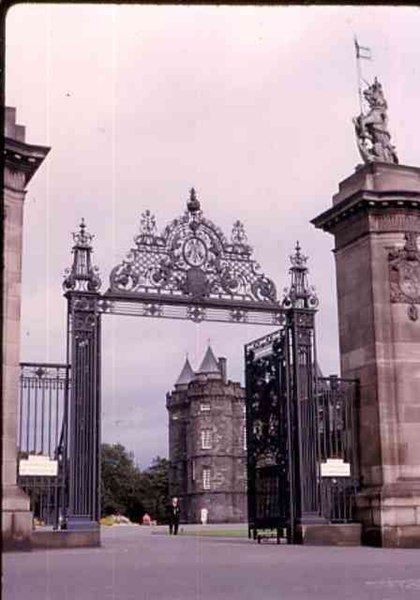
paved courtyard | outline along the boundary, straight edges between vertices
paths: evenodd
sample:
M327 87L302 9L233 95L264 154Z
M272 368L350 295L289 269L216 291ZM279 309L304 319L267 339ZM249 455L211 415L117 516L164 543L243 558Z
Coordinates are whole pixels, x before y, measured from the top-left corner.
M390 550L367 548L306 547L256 543L243 538L153 535L150 529L137 526L116 526L102 531L102 548L43 551L5 554L3 558L3 600L242 600L395 600L420 598L420 550Z

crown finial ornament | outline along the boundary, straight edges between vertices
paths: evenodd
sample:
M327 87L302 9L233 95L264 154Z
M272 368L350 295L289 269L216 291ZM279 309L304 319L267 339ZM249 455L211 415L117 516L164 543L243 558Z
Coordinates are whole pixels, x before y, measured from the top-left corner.
M289 270L291 277L291 283L289 288L285 288L282 304L284 308L310 308L314 309L318 306L319 302L315 292L315 288L308 283L308 270L307 263L308 257L302 254L299 242L297 240L295 248L295 253L289 257L292 266Z
M374 82L363 91L363 97L368 106L368 110L366 114L363 113L363 107L361 104L361 114L353 120L358 148L363 161L367 164L374 162L382 162L398 164L398 159L395 147L391 144L391 136L388 130L388 119L387 110L388 106L385 98L381 84L375 76Z
M196 192L194 187L192 187L190 191L190 195L189 200L187 204L188 211L192 213L193 214L199 212L201 207L200 208L200 203L197 198Z
M140 223L140 228L142 233L146 235L150 235L152 236L156 234L156 219L149 209L147 209L142 213Z
M91 259L91 255L93 251L92 246L93 235L87 232L84 218L82 218L78 231L72 233L74 244L72 249L73 257L73 263L71 267L66 269L62 288L66 291L85 291L94 292L98 291L101 285L101 281L98 268L92 265Z
M84 218L82 217L79 227L79 231L72 233L73 239L75 243L75 246L86 247L91 247L91 243L94 236L86 231L86 226Z
M300 269L306 269L306 264L308 257L304 256L301 252L301 247L299 241L296 242L295 250L295 254L289 257L293 267Z

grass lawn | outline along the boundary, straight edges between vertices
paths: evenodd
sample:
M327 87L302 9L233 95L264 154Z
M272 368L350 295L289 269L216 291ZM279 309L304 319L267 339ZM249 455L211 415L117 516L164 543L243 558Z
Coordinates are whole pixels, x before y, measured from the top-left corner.
M241 529L225 529L221 528L219 529L209 528L203 527L203 528L191 530L185 529L181 532L181 527L179 533L182 533L182 535L198 536L215 537L241 537L245 538L249 536L247 530Z
M248 533L247 529L218 528L205 528L207 527L193 528L189 529L188 526L183 526L181 525L178 532L178 535L187 536L210 537L221 537L244 538L248 538ZM152 534L158 534L169 535L169 532L166 528L153 531Z

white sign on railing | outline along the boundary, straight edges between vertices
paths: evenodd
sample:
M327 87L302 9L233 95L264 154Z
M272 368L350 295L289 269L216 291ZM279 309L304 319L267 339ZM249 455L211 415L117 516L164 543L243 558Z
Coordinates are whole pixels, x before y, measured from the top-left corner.
M57 476L58 470L58 462L45 455L29 455L28 459L21 459L19 462L19 476Z
M350 477L351 475L350 463L344 462L344 459L336 459L330 458L325 462L321 464L321 477Z

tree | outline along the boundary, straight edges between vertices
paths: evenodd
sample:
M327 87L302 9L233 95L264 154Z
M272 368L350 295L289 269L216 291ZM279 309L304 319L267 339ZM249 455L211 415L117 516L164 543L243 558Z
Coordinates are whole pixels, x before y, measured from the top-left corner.
M139 522L146 511L154 521L155 520L161 523L166 522L167 514L167 507L169 503L169 486L168 482L169 470L169 460L157 456L152 462L151 466L142 472L135 464L133 454L128 452L123 445L119 444L102 444L101 453L101 492L102 516L118 513L128 517L134 522Z
M119 513L125 515L134 521L138 521L144 513L144 507L142 501L143 494L141 488L141 474L137 467L135 466L132 453L128 453L126 449L120 444L103 444L101 455L101 494L102 514L106 515Z
M155 520L162 523L167 521L167 509L169 502L169 460L157 456L152 462L151 466L146 470L142 474L145 495L143 499L145 509L151 516Z

